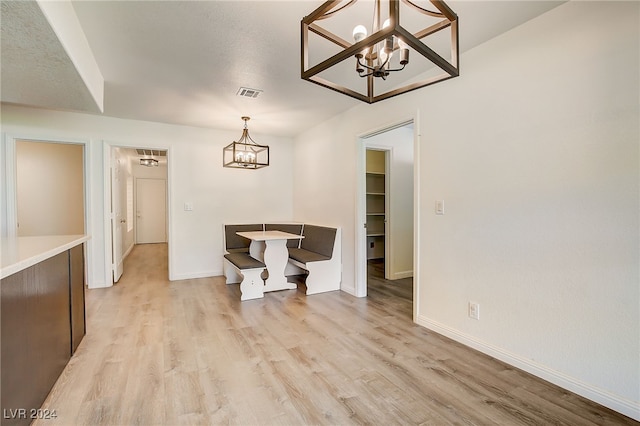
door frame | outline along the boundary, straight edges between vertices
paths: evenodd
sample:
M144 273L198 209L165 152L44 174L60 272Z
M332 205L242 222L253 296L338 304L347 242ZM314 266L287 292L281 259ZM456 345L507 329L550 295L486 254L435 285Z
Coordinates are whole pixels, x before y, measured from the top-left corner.
M104 162L103 169L104 196L103 205L103 213L105 234L104 247L105 256L104 260L105 270L105 282L106 286L113 286L112 255L112 239L109 234L108 239L106 231L111 229L111 222L110 201L111 203L110 175L112 166L111 151L115 147L134 149L149 149L167 151L167 174L166 179L167 197L166 201L167 207L166 211L167 231L168 259L168 279L173 281L172 274L173 269L172 265L173 253L172 237L171 203L172 197L172 163L171 159L172 153L172 149L169 145L155 144L146 144L142 142L119 142L103 140L103 158Z
M90 235L93 228L91 209L92 202L90 189L93 183L90 164L92 156L90 139L84 139L61 137L43 137L43 135L11 134L6 133L4 137L4 145L3 160L5 165L6 211L5 225L8 239L17 237L18 214L17 209L17 163L16 142L21 140L46 143L67 144L83 145L83 168L84 222L84 234ZM91 239L85 243L86 260L85 265L85 274L88 283L93 280L94 268L94 256L93 247L94 243Z
M116 151L113 147L110 151L111 161L112 166L116 160L118 166L110 168L110 209L109 213L111 221L110 228L111 232L109 236L112 241L111 247L112 249L111 257L112 281L114 284L118 282L124 271L124 253L122 253L122 219L117 216L118 210L122 211L120 187L119 186L120 168L122 165L116 157ZM117 194L114 194L114 187L118 187ZM116 201L119 208L115 208ZM112 243L116 240L117 244Z
M355 297L367 297L367 242L365 225L366 221L366 151L367 147L366 138L382 133L413 123L413 156L414 160L413 175L414 188L413 193L413 232L414 236L413 251L413 321L416 322L419 309L420 255L420 164L420 142L421 134L419 116L419 109L413 115L361 133L357 136L356 153L356 185L355 250ZM385 252L388 247L385 243Z

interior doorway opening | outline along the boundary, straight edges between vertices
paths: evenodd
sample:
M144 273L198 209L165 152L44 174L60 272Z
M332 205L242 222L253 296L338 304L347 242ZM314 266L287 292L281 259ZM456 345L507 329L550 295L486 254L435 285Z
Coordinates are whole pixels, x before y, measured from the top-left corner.
M15 140L16 164L16 184L17 236L65 235L86 234L85 218L86 214L85 203L85 156L83 144L45 141Z
M111 146L109 154L110 164L109 170L110 178L109 192L110 196L109 216L111 220L110 256L108 268L112 283L117 283L124 272L124 261L136 244L155 243L168 243L168 211L167 207L168 169L168 151L161 149L136 148L116 146Z
M358 217L362 224L361 232L357 234L358 256L356 292L359 297L368 296L369 291L379 291L390 292L413 302L415 291L413 287L415 250L414 233L414 209L415 202L414 179L415 132L414 119L365 135L361 137L362 178L359 187L359 208Z

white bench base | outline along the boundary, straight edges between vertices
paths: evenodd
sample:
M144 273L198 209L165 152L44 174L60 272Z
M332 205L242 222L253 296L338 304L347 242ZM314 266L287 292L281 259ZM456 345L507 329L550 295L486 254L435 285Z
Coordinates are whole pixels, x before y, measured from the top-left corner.
M226 279L226 284L240 283L241 301L262 298L264 297L264 281L261 276L264 270L264 267L241 270L232 263L226 259L224 259L224 272Z
M291 259L288 261L308 272L305 280L306 288L306 295L310 295L320 293L331 291L340 290L340 270L329 260L323 261L307 262L306 264Z
M293 259L289 258L289 263L296 271L301 269L307 271L307 275L305 282L307 288L306 295L309 295L331 291L340 290L342 270L341 255L341 229L337 228L332 255L331 259L327 260L317 261L302 263Z

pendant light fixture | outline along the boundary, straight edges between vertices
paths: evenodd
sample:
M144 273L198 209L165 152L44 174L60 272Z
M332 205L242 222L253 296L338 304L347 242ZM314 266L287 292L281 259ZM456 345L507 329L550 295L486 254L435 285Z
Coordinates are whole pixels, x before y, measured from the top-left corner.
M361 2L369 11L366 16L354 17L352 12L358 0L329 0L301 20L301 78L368 103L372 103L458 76L458 17L442 0L429 0L434 10L427 9L417 5L414 0L378 0ZM410 68L410 51L415 52L412 61L417 62L408 76L400 71ZM373 5L373 18L370 24L371 33L367 31L366 20L371 18L370 9ZM340 51L326 58L325 52L335 52L336 46ZM441 36L448 30L450 35L443 40ZM434 47L427 47L426 41L433 42ZM355 70L349 65L353 59L355 63ZM354 29L346 34L347 27Z
M140 161L140 165L148 167L157 167L159 162L155 159L151 157L146 157L148 158L141 158Z
M259 145L250 137L247 124L251 117L244 116L240 118L244 121L244 128L241 137L237 142L235 141L228 145L223 150L223 167L250 169L258 169L269 165L269 146L265 145Z

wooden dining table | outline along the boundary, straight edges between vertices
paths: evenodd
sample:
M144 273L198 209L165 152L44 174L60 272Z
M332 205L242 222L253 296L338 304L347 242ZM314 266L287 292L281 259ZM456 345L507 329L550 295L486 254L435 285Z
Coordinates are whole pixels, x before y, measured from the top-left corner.
M276 230L268 231L240 231L235 234L250 239L249 255L265 263L268 273L268 277L265 281L265 285L264 292L274 291L288 289L297 289L296 283L288 283L285 274L285 270L288 260L287 240L292 239L302 239L304 236Z

